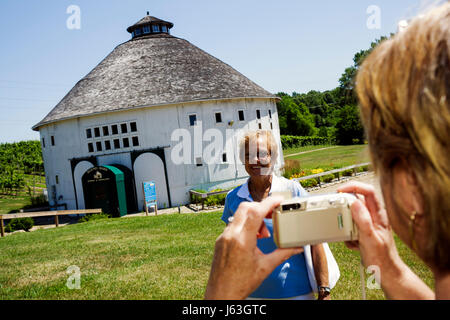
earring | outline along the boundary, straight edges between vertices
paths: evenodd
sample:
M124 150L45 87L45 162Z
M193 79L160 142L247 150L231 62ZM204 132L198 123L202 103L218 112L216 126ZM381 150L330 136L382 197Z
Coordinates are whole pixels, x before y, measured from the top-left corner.
M417 251L417 245L415 239L415 235L414 226L417 213L416 211L413 211L411 215L410 216L409 228L411 241L412 243L412 249L415 251Z

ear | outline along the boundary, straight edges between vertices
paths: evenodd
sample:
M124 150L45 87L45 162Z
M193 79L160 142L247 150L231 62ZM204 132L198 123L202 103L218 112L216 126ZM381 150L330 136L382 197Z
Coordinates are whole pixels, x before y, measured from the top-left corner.
M396 191L399 193L402 204L408 213L416 212L418 217L423 215L423 203L422 196L419 189L416 176L412 170L399 169L393 174L395 175L394 179L396 186Z

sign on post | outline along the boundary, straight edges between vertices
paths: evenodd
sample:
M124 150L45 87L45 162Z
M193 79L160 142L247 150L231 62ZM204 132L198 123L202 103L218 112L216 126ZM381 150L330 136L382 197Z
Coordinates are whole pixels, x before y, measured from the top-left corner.
M155 207L155 215L157 215L157 202L156 191L156 187L155 182L152 181L148 182L143 182L143 189L144 195L145 207L146 215L148 216L149 209L147 208L151 207Z

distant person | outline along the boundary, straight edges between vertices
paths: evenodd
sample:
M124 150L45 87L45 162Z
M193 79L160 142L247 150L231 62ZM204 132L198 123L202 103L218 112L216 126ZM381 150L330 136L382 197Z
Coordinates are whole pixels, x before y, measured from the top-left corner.
M245 164L245 168L250 177L244 184L227 193L222 219L227 224L239 206L243 202L260 202L275 192L288 192L293 197L301 197L309 195L298 182L277 176L273 173L278 155L278 146L271 131L259 130L246 132L240 143L240 149L241 161ZM314 291L318 293L318 300L329 300L331 291L326 251L332 267L331 281L333 286L339 278L337 265L327 245L305 246L305 251L291 257L279 265L263 282L255 291L250 294L250 298L261 299L285 299L308 300L315 299ZM257 246L264 253L270 253L277 248L272 236L273 232L272 219L265 219L265 224L270 234L268 238L258 239Z
M416 19L403 31L383 42L366 58L357 76L356 85L363 123L367 134L373 165L379 177L386 209L382 208L372 186L356 183L341 187L339 191L356 193L360 198L351 207L354 220L359 229L359 241L347 243L349 247L360 250L363 266L376 265L381 269L381 287L388 299L450 299L450 103L450 2L443 5ZM278 249L266 256L256 250L256 236L264 220L280 202L282 198L271 197L262 202L238 207L232 222L218 239L205 298L239 299L247 297L279 263L302 249ZM394 242L392 230L424 261L433 273L435 282L434 292L401 260Z

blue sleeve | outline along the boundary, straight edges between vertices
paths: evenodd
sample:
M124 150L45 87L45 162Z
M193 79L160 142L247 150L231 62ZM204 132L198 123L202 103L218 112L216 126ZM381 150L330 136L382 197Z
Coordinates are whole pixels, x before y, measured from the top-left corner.
M221 219L227 224L228 224L228 218L233 215L233 213L230 208L229 203L230 201L228 195L227 196L225 200L225 204L223 212Z
M296 197L305 197L309 195L307 191L303 188L299 182L295 181L293 181L293 196Z

